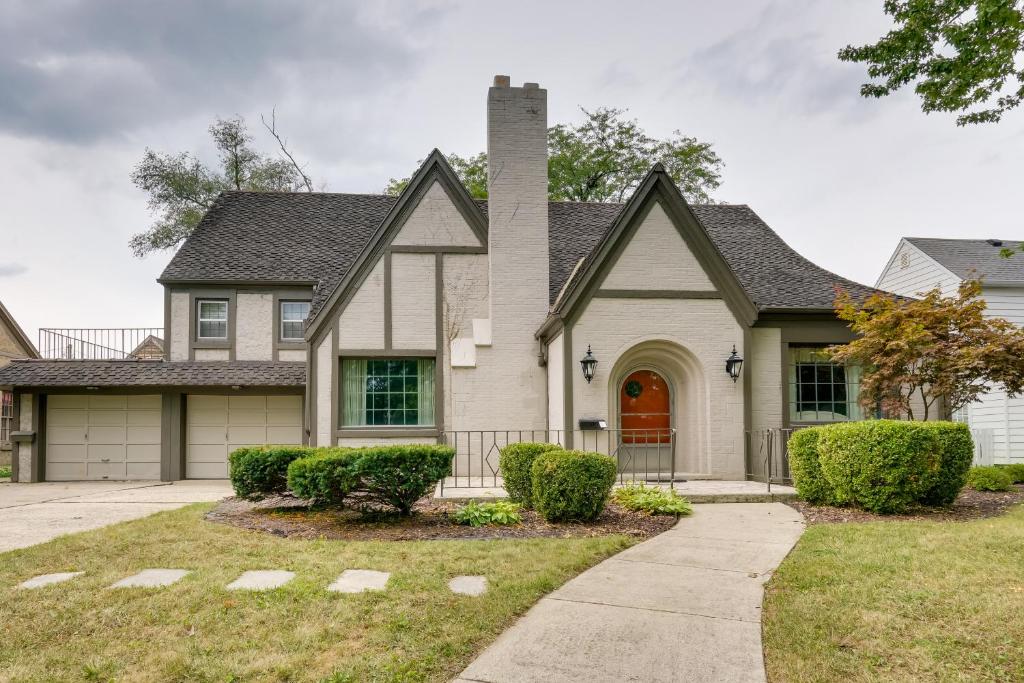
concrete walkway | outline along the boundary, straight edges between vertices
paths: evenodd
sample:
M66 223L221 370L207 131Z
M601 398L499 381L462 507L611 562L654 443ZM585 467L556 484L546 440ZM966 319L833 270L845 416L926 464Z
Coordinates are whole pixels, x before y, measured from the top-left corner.
M588 570L543 599L484 652L455 681L479 683L579 681L589 683L632 681L702 681L765 682L760 621L763 586L805 529L800 514L782 503L695 505L695 513L669 531L625 551Z
M0 552L26 547L47 541L64 534L95 529L111 524L139 518L161 511L176 509L195 502L215 501L233 494L229 481L188 480L169 483L148 481L126 482L76 482L0 483Z

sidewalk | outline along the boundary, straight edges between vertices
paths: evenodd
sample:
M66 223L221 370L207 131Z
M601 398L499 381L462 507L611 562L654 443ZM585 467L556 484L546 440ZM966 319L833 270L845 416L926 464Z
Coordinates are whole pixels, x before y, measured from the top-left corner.
M765 682L761 638L760 615L764 584L804 531L801 514L781 503L695 505L695 512L671 530L598 564L540 601L469 666L456 681L462 683L581 681L592 683L619 681L696 681Z

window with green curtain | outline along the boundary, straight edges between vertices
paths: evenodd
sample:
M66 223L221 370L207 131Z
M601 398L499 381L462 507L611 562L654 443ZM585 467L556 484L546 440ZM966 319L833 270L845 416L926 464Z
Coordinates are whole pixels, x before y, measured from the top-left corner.
M435 358L395 358L391 359L343 359L341 364L342 418L342 426L435 426L434 400L435 388Z
M823 346L798 346L790 345L788 375L789 416L792 423L821 423L858 420L864 419L863 411L858 402L859 390L860 368L833 362Z

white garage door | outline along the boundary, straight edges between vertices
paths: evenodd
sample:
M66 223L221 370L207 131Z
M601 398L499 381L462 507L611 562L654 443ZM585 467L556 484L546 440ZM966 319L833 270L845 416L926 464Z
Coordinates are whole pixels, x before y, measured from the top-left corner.
M160 395L49 395L47 399L46 424L46 456L45 479L50 480L101 480L160 479L161 399Z
M302 396L225 396L189 395L187 399L187 437L186 478L224 478L228 476L227 455L238 447L268 444L302 444Z

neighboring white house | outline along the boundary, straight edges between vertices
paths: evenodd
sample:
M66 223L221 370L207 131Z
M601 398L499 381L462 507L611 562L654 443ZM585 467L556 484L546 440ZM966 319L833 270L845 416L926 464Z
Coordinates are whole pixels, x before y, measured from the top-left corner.
M361 444L441 440L457 447L456 473L491 476L496 466L495 446L510 440L541 438L616 454L622 471L736 479L758 474L757 435L771 429L859 418L856 373L828 361L821 349L852 338L831 308L837 287L862 297L873 290L821 269L798 255L746 205L688 205L661 165L656 165L624 204L549 201L547 173L547 92L533 83L511 88L508 77L497 77L487 94L488 200L473 199L439 152L431 153L399 197L360 194L224 192L158 279L165 291L164 361L24 361L0 371L0 380L17 394L18 480L225 477L231 449L253 443ZM592 377L584 377L580 360L597 360Z
M1003 318L1018 325L1024 325L1024 254L1019 253L1011 258L1000 256L1004 248L1017 249L1022 240L921 238L907 237L902 239L877 281L877 288L908 296L914 296L938 287L944 296L954 295L962 281L981 278L988 316ZM998 386L993 386L991 392L953 417L968 422L972 429L979 430L975 438L991 437L991 444L980 444L983 459L990 460L989 454L983 452L986 445L991 448L991 459L998 463L1024 462L1024 397L1010 397Z

